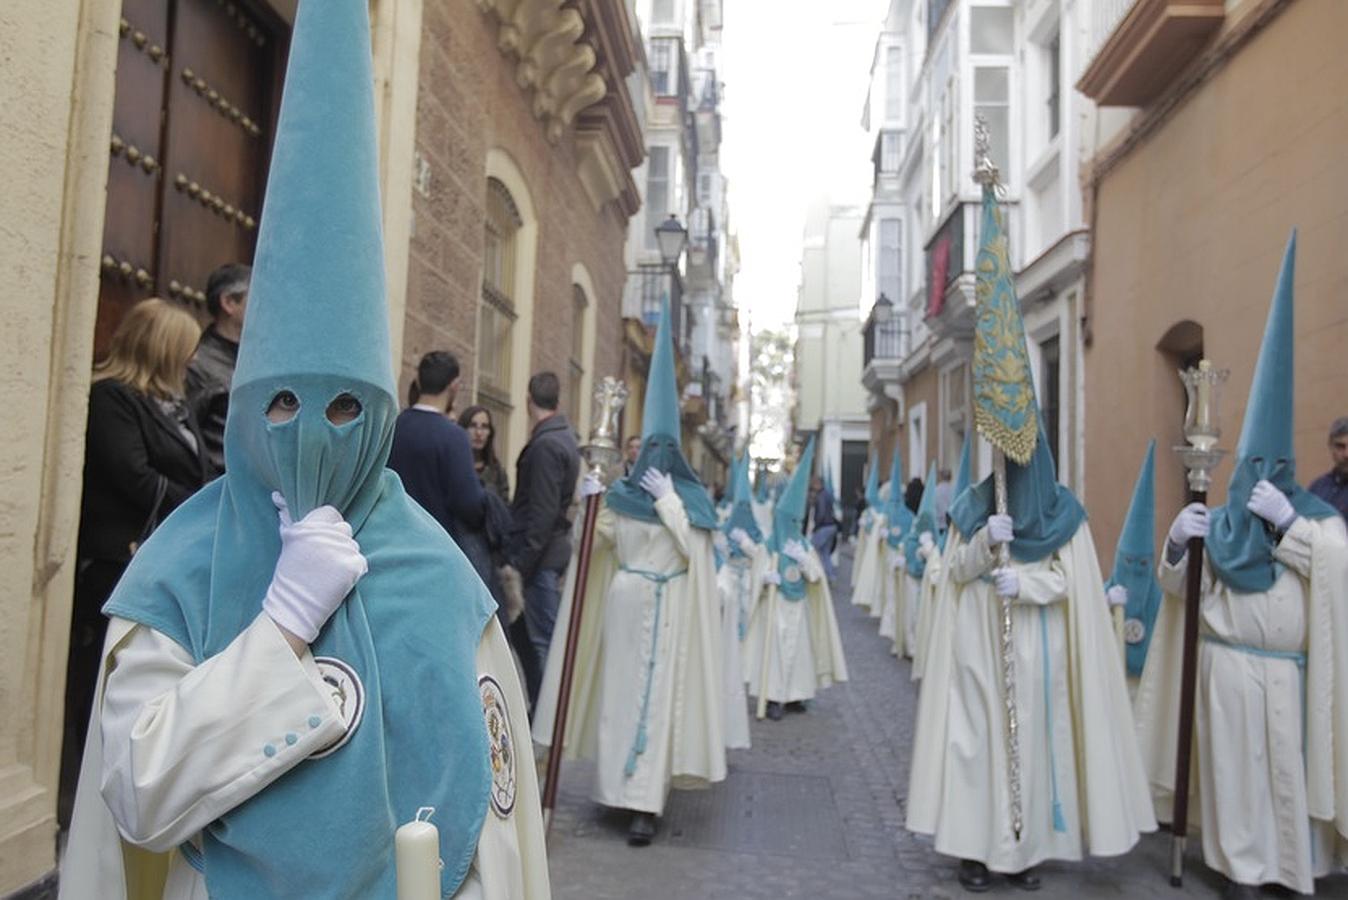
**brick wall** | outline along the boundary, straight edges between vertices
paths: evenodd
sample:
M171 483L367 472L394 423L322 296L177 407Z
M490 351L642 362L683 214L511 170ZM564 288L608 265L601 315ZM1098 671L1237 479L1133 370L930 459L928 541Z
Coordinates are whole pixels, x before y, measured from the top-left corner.
M530 371L553 370L562 378L565 397L571 344L572 270L576 262L586 266L598 295L589 299L596 318L594 375L617 374L621 359L621 298L625 273L623 253L627 222L611 203L596 213L578 178L573 138L568 132L556 146L549 144L529 108L530 96L514 82L514 64L496 49L496 26L469 0L426 0L421 48L416 147L430 168L428 197L414 191L414 231L411 244L401 382L405 388L421 355L430 349L450 349L464 365L465 404L476 390L476 319L480 294L486 188L486 161L489 148L499 148L514 160L527 182L539 223L532 334L526 344L517 337L516 352L530 353ZM523 404L525 384L512 385L513 402Z

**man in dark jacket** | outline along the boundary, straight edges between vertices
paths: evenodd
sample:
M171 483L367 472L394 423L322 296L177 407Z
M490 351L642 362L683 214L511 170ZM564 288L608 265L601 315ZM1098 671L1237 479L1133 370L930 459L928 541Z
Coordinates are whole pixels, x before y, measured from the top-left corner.
M1344 518L1348 520L1348 416L1336 419L1331 426L1329 436L1329 445L1332 461L1332 469L1309 484L1309 491L1335 507Z
M832 583L835 577L832 555L838 530L838 524L835 513L833 495L828 491L820 477L816 476L811 479L810 488L809 515L811 529L810 540L822 562L827 580Z
M188 398L202 433L212 478L224 472L223 438L232 378L238 353L252 269L246 265L233 263L218 267L208 277L205 302L214 322L202 333L194 358L189 365L186 382Z
M580 459L577 443L567 418L559 410L560 384L556 374L545 372L534 375L528 383L528 410L533 426L532 436L517 460L516 489L512 506L513 528L508 552L511 564L519 573L524 585L525 606L524 615L541 667L545 664L559 605L561 580L571 556L569 509L578 479Z

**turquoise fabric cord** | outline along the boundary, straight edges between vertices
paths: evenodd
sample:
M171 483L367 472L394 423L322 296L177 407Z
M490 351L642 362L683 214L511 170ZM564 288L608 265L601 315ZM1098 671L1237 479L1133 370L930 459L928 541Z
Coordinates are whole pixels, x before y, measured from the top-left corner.
M647 722L660 629L660 625L665 587L670 581L687 573L687 569L671 573L658 573L621 566L621 571L633 574L652 582L656 585L655 607L650 650L650 657L648 661L640 715L636 735L625 766L625 774L628 778L635 774L638 757L645 752L647 745Z
M1040 606L1039 612L1042 648L1044 692L1049 758L1051 793L1052 825L1054 832L1065 833L1067 828L1056 776L1056 756L1053 737L1052 671L1050 657L1046 608Z

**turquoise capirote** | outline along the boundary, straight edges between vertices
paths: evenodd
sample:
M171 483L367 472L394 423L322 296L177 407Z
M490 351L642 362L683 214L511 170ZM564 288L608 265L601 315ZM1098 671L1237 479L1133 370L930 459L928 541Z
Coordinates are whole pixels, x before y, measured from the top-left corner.
M1246 508L1256 482L1266 479L1288 497L1299 516L1321 520L1337 514L1334 508L1297 484L1293 446L1294 372L1294 275L1297 234L1294 230L1289 238L1275 288L1253 378L1225 505L1211 510L1211 526L1204 546L1216 576L1231 589L1245 594L1269 591L1282 569L1272 555L1279 539L1272 527Z
M733 471L731 499L732 507L730 516L723 527L727 537L736 529L742 529L755 543L762 544L763 535L753 514L752 503L752 494L748 473L749 463L747 449L743 457L734 464ZM733 540L729 544L729 551L731 558L741 558L744 554Z
M904 502L904 477L901 453L896 445L892 459L888 495L883 509L886 519L886 542L890 548L897 549L908 535L913 521L913 513Z
M879 489L879 463L878 454L872 453L866 479L864 496L866 501L867 507L872 509L878 514L883 503ZM902 485L898 493L902 494Z
M1135 643L1127 643L1125 653L1127 669L1132 676L1141 676L1162 594L1155 572L1155 518L1154 473L1155 439L1149 443L1134 489L1123 527L1117 543L1112 572L1105 589L1118 585L1127 589L1128 597L1125 613L1127 619L1139 621L1143 625L1142 638Z
M606 502L616 513L651 523L659 522L653 499L641 486L641 478L649 468L670 475L690 523L699 529L714 530L718 525L713 505L702 483L681 452L681 423L669 305L666 299L662 304L647 380L643 409L641 449L631 472L609 489Z
M776 557L776 567L781 580L779 591L787 600L796 601L804 597L806 592L805 580L797 564L782 551L791 540L805 542L804 533L809 484L815 453L815 438L811 437L794 471L784 487L773 511L773 531L768 543L768 548Z
M385 468L396 410L383 287L368 15L365 0L301 0L297 13L243 336L225 436L226 473L180 506L139 550L104 611L155 629L180 645L198 665L224 651L258 616L282 547L272 491L283 493L296 520L324 503L340 510L370 567L322 629L311 650L359 681L364 711L346 740L329 754L307 758L204 828L199 862L211 897L320 897L330 900L395 899L394 832L423 806L435 807L440 844L442 895L455 894L469 870L490 802L492 774L476 668L476 651L496 605L450 537L405 493L397 476ZM328 404L346 392L362 405L354 421L336 426L325 418ZM286 423L269 423L266 409L281 390L294 393L300 408ZM278 723L278 735L301 735L313 727L307 722ZM259 759L285 753L288 740L257 748Z
M970 487L972 475L972 428L965 431L961 452L960 460L953 488L951 502L956 500Z
M925 572L926 562L918 551L920 544L920 536L924 531L932 534L933 540L939 544L943 539L944 530L936 519L935 512L935 491L937 472L934 460L929 466L918 511L909 529L905 545L906 566L909 574L921 580Z
M1006 463L1008 514L1013 518L1014 536L1010 549L1012 557L1021 562L1034 562L1045 558L1070 541L1086 518L1086 511L1069 488L1057 482L1055 468L1041 419L1035 449L1028 466L1022 466L1009 459ZM972 537L995 511L993 474L963 492L952 505L949 516L961 535Z

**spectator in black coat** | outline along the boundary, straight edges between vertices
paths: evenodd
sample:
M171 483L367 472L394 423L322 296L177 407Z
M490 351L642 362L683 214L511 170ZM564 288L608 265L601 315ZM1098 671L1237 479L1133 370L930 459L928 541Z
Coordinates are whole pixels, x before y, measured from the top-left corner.
M213 321L202 334L194 357L188 367L186 384L188 400L199 423L213 476L223 473L225 467L223 446L224 432L233 373L236 365L252 270L246 265L233 263L218 267L207 277L206 304Z
M63 826L68 824L107 625L101 610L138 546L167 515L206 482L209 464L203 439L185 396L186 369L200 337L200 327L188 312L161 299L147 299L128 310L113 336L106 359L96 366L90 395L76 573L67 671L65 721L58 817Z
M525 618L541 668L545 664L559 605L561 581L571 555L569 508L573 499L580 467L580 456L574 433L565 416L558 411L560 388L558 377L549 371L533 375L528 384L528 411L534 427L530 439L517 460L516 490L512 507L513 528L508 553L511 565L518 573L524 586Z

